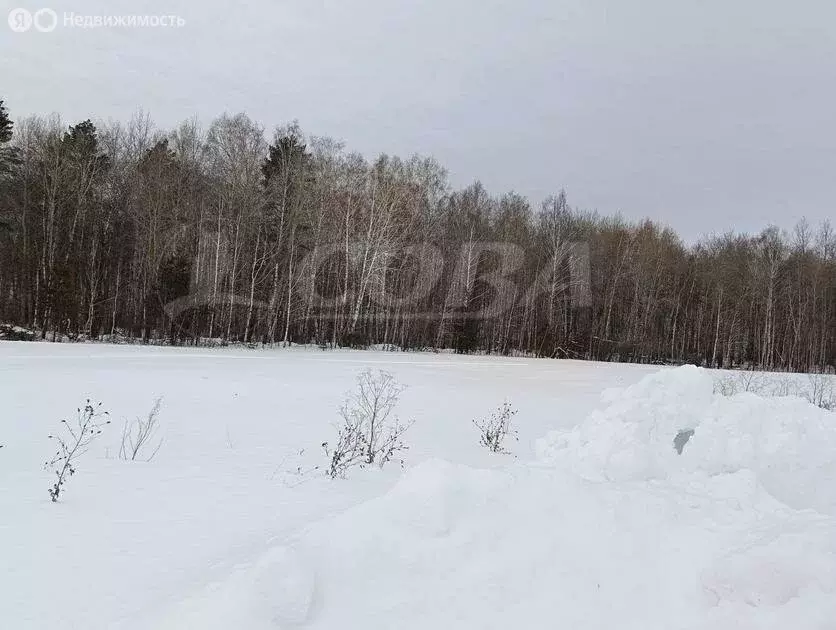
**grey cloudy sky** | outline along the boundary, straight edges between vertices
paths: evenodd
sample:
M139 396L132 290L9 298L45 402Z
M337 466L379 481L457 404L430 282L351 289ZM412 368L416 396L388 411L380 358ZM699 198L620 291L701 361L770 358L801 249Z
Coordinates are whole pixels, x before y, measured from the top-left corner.
M236 4L211 0L0 0L6 9L50 7L59 14L59 26L53 33L16 33L0 23L0 94L14 115L59 112L70 122L89 117L126 119L140 106L163 128L195 115L206 123L223 111L244 111L268 127L297 119L307 132L336 137L362 153L432 154L449 169L452 183L462 186L478 178L494 193L513 189L536 201L564 187L572 205L637 218L648 216L668 223L689 240L710 231L756 230L772 222L789 229L802 215L814 222L836 216L836 124L836 4L829 0L517 0L255 0ZM61 22L67 12L79 15L177 14L185 19L183 28L65 28Z

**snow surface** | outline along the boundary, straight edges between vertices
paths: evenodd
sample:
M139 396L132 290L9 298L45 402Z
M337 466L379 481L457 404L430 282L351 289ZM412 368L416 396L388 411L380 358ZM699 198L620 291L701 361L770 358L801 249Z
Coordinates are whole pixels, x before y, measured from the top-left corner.
M836 621L836 416L797 398L761 398L749 392L726 397L712 393L717 374L690 367L667 369L584 362L373 352L198 350L126 346L2 343L0 351L0 597L0 628L248 629L297 628L633 628L637 629L835 628ZM363 367L388 369L407 387L397 411L403 419L414 419L404 468L359 471L345 480L328 480L312 468L325 462L320 443L333 438L337 407ZM41 468L52 449L47 436L88 397L101 402L115 420L80 464L59 504L48 501L50 474ZM162 449L151 463L117 460L122 420L146 414L160 395ZM473 418L487 415L507 398L518 410L519 441L510 446L516 457L489 454L479 446ZM676 434L694 429L680 456L672 446Z

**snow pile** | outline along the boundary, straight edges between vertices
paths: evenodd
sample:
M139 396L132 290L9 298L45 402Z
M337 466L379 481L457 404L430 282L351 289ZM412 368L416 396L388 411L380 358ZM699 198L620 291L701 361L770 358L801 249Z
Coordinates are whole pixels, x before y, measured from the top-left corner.
M748 394L726 400L711 394L711 380L698 369L684 368L650 376L636 386L606 393L605 406L572 431L552 434L541 442L541 460L487 471L433 459L410 469L388 493L316 523L289 538L249 565L241 566L230 579L190 598L170 612L158 628L372 628L546 628L666 630L677 629L831 629L836 615L836 520L828 514L787 504L834 506L825 497L796 485L832 470L834 417L797 400L763 400ZM672 445L681 429L695 429L680 457ZM832 478L817 477L816 485L832 485Z
M763 486L779 500L795 508L812 508L836 514L836 418L836 414L816 407L799 397L763 398L751 393L741 393L730 397L714 394L711 376L700 368L686 366L651 375L626 388L606 391L603 396L604 408L594 412L575 429L567 432L553 432L538 442L538 453L543 461L569 469L587 479L612 481L674 479L683 475L705 474L713 475L751 470ZM693 430L680 456L674 446L677 436Z
M536 628L735 629L828 628L836 611L836 526L832 520L812 512L797 512L781 505L760 489L751 474L735 472L682 487L644 483L602 484L589 482L554 469L516 465L503 470L479 470L432 460L412 469L388 494L319 523L285 542L249 567L242 567L228 582L190 600L171 614L159 628L199 627L206 630L240 626L256 630L272 628L442 628L475 629Z

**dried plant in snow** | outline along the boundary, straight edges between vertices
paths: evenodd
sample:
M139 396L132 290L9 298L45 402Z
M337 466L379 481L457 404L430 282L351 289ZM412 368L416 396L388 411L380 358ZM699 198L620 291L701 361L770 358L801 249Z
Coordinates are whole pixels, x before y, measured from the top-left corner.
M480 444L495 453L509 454L510 453L505 447L505 442L508 437L512 436L517 440L517 432L512 426L511 422L513 417L517 412L508 401L506 401L493 412L489 418L473 421L479 430L480 436Z
M732 396L741 392L750 392L766 397L781 397L794 396L803 398L820 408L827 410L836 410L836 393L833 376L823 373L808 374L806 386L796 378L790 375L779 378L768 378L764 375L746 371L724 375L714 383L714 392L726 396Z
M341 421L336 442L332 445L327 442L321 444L328 457L327 475L333 478L345 475L350 467L376 464L383 468L397 453L408 449L401 438L412 423L402 424L393 411L404 388L390 373L381 370L375 371L366 369L357 378L357 390L350 395L340 408Z
M836 391L834 391L834 377L822 373L808 374L809 388L806 397L810 402L820 408L832 411L836 411Z
M56 476L56 481L49 489L49 494L52 502L57 502L63 490L68 478L75 474L77 461L88 449L93 440L101 434L104 425L110 424L108 411L102 411L100 402L94 405L88 398L83 408L77 409L77 415L75 425L65 419L61 421L63 428L62 432L57 435L50 435L49 438L58 442L58 449L50 460L45 463L45 468L53 470Z
M157 440L156 436L159 426L159 413L161 406L162 398L156 398L152 408L145 418L136 418L131 422L126 420L123 429L119 455L119 459L134 461L138 459L148 462L155 457L162 445L162 439Z

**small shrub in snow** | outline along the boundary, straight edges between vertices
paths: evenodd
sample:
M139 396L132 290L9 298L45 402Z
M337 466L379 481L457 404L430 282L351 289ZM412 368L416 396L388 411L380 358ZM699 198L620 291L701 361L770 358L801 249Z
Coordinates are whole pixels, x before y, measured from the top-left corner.
M793 376L785 376L781 378L768 378L762 374L747 371L726 374L714 382L714 392L726 396L732 396L741 392L750 392L766 397L781 397L794 396L804 398L818 407L828 410L836 410L836 392L832 375L819 373L808 375L808 382L806 386Z
M162 399L157 397L151 410L145 418L136 418L131 422L126 420L123 429L119 455L119 459L134 461L138 459L149 462L155 457L162 445L162 439L157 440L156 435L159 425L159 415Z
M823 409L836 411L836 391L834 391L834 385L833 378L826 374L808 374L809 388L806 397L813 404Z
M724 375L715 380L713 384L713 393L726 396L731 396L737 393L738 389L736 379L731 375Z
M340 408L341 421L336 442L332 445L327 442L321 444L328 457L327 475L333 478L344 477L350 467L376 464L382 467L398 453L408 449L401 439L412 423L402 424L393 412L403 388L390 373L381 370L375 371L367 369L357 376L357 390L350 395Z
M725 374L718 380L714 382L714 392L726 396L731 396L741 392L749 392L759 394L763 394L766 386L764 376L758 373L751 371L741 371L730 374Z
M518 411L511 406L510 402L506 401L492 413L489 418L473 421L480 433L480 444L488 448L491 452L507 454L511 453L505 447L505 442L510 435L517 439L517 432L512 426L511 421Z
M763 391L766 385L764 375L751 371L744 371L737 374L740 385L740 389L745 392L760 393Z
M88 449L93 440L101 434L103 426L110 423L108 411L101 411L101 403L92 404L88 398L83 408L77 409L77 415L75 425L65 419L61 421L63 427L61 433L57 435L49 435L50 439L57 441L58 449L50 460L45 463L45 468L53 470L56 476L56 481L49 489L49 494L52 502L57 502L62 492L68 478L76 472L76 462Z
M793 396L805 397L805 393L795 379L789 376L784 376L774 382L771 391L766 391L766 387L761 391L754 392L764 396L784 397Z

